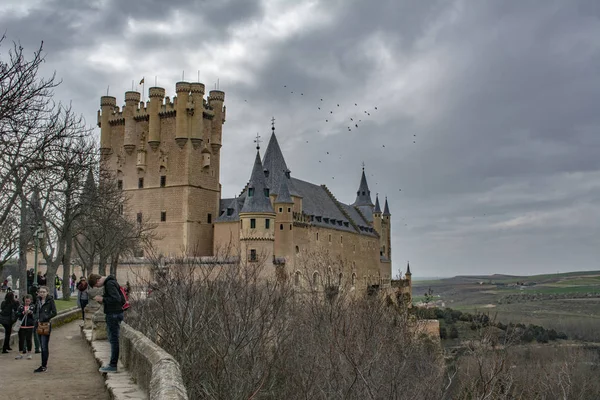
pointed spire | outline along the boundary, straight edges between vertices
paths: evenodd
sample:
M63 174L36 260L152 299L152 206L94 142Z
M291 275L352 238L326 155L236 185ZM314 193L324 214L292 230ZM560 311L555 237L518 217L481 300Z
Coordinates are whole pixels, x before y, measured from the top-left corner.
M407 269L405 275L412 275L410 270L410 266L408 261L407 264Z
M378 194L376 194L376 201L375 206L374 213L381 213L380 202L379 204Z
M386 216L391 216L389 209L387 197L386 195L385 202L385 203L383 215Z
M367 183L366 176L364 170L364 162L363 167L361 179L357 193L357 196L353 206L373 206L370 195L370 191Z
M281 182L287 175L288 179L288 188L291 194L298 195L293 184L289 179L290 171L287 166L276 136L274 130L272 134L263 157L263 165L266 178L267 186L271 189L273 193L277 193L281 184Z
M260 158L260 153L257 151L253 169L247 188L244 204L241 211L242 213L259 212L268 212L272 213L273 211L269 196L269 190L265 178L263 167Z
M294 203L291 197L289 189L288 182L289 179L287 177L283 179L282 179L277 196L275 203L289 204L293 204Z

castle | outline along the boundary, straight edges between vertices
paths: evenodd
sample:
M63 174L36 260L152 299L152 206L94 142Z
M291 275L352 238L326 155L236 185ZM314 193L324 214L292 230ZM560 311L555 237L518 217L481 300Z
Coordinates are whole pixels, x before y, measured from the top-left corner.
M249 181L237 198L221 199L220 170L220 151L222 144L222 127L226 119L225 94L219 90L211 90L205 99L205 86L201 83L177 82L175 98L165 97L165 88L153 87L149 88L149 102L142 101L140 92L131 91L125 92L125 106L118 108L115 97L103 96L98 117L103 168L113 171L120 187L129 197L127 213L136 216L137 220L156 223L159 238L154 245L165 256L186 254L197 256L219 255L220 249L233 249L247 262L266 261L268 271L283 273L298 282L301 274L299 261L304 254L327 254L329 259L339 261L335 278L351 280L353 286L387 288L391 287L391 215L386 197L382 212L378 196L373 203L363 167L355 201L351 205L338 201L325 185L317 185L292 177L277 140L274 127L262 160L258 146ZM396 283L402 293L411 293L411 276L408 268L406 278ZM311 279L318 280L320 272L315 271Z

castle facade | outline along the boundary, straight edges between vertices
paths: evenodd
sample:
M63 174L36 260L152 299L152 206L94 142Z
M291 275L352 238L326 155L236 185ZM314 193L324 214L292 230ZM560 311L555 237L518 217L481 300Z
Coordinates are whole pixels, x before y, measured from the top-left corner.
M328 266L336 280L349 279L354 287L390 287L392 278L391 247L391 214L386 197L382 212L378 196L373 203L363 167L355 201L351 204L340 203L325 185L317 185L292 176L277 140L274 126L268 145L261 159L258 145L254 164L248 168L250 179L237 198L222 198L220 180L220 151L222 144L222 127L226 118L225 95L223 91L213 89L205 99L205 86L201 83L177 82L175 98L166 97L164 88L156 87L149 88L149 102L142 101L140 92L131 91L125 92L125 104L119 109L115 97L102 96L98 119L101 135L102 166L114 172L119 185L129 198L127 210L122 211L135 216L139 222L146 221L157 224L156 250L163 255L221 256L223 249L233 250L245 262L265 262L267 271L293 278L297 284L301 278L302 258L324 254L335 264ZM409 270L406 278L395 284L410 292L411 280ZM314 271L309 280L325 279L320 271Z

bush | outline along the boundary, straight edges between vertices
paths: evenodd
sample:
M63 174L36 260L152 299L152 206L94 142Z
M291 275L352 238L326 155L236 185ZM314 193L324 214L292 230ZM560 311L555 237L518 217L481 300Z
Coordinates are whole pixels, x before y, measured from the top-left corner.
M458 338L459 335L456 326L453 325L450 330L450 337L451 339L455 339Z

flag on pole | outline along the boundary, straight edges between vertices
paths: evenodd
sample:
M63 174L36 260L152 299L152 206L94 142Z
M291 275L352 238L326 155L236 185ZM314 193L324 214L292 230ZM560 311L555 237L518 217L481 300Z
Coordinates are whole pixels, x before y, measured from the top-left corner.
M140 84L144 84L144 79L143 77L139 84L142 85Z

